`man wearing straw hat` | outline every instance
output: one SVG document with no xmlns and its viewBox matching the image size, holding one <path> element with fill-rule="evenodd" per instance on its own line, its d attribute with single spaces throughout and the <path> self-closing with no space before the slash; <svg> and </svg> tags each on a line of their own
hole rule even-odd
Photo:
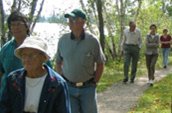
<svg viewBox="0 0 172 113">
<path fill-rule="evenodd" d="M 24 68 L 19 69 L 10 73 L 8 77 L 7 76 L 5 81 L 6 81 L 4 89 L 2 90 L 2 94 L 0 100 L 0 113 L 71 113 L 70 108 L 70 104 L 67 85 L 65 81 L 61 76 L 51 69 L 48 65 L 44 64 L 44 62 L 48 60 L 50 58 L 47 52 L 48 48 L 46 43 L 45 42 L 45 41 L 40 38 L 35 36 L 31 36 L 31 37 L 26 38 L 24 42 L 15 50 L 15 54 L 22 62 Z"/>
</svg>

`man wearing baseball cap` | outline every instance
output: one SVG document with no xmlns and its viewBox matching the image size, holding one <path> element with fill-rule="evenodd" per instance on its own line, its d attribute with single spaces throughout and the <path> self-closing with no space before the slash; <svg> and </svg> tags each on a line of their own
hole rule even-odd
<svg viewBox="0 0 172 113">
<path fill-rule="evenodd" d="M 68 20 L 71 32 L 65 34 L 59 39 L 56 57 L 56 68 L 57 72 L 61 74 L 64 77 L 68 84 L 69 88 L 69 92 L 70 96 L 72 113 L 97 113 L 96 96 L 96 85 L 99 81 L 101 77 L 103 70 L 105 59 L 104 55 L 101 48 L 100 44 L 97 38 L 92 34 L 87 32 L 84 28 L 84 26 L 86 22 L 86 15 L 82 10 L 78 9 L 74 9 L 73 11 L 64 15 Z"/>
</svg>

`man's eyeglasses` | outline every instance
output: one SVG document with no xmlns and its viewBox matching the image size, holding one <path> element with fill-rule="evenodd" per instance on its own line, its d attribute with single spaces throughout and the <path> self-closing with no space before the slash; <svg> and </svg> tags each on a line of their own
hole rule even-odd
<svg viewBox="0 0 172 113">
<path fill-rule="evenodd" d="M 21 53 L 21 58 L 24 59 L 26 59 L 27 58 L 32 60 L 33 59 L 37 58 L 38 54 L 39 55 L 44 53 L 35 53 L 29 54 L 23 53 L 22 55 Z"/>
</svg>

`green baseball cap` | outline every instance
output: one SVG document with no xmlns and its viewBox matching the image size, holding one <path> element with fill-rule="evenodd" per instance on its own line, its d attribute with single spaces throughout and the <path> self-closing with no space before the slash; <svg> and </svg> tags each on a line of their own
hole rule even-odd
<svg viewBox="0 0 172 113">
<path fill-rule="evenodd" d="M 65 18 L 67 18 L 71 17 L 75 18 L 79 17 L 85 20 L 86 20 L 86 15 L 82 10 L 78 9 L 74 9 L 73 11 L 64 15 Z"/>
</svg>

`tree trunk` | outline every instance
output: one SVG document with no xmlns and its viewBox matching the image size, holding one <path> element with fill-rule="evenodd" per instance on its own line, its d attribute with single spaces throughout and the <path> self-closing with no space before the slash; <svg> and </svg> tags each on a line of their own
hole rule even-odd
<svg viewBox="0 0 172 113">
<path fill-rule="evenodd" d="M 119 19 L 120 23 L 120 40 L 118 44 L 119 48 L 118 46 L 119 49 L 118 50 L 119 55 L 121 52 L 121 44 L 123 37 L 124 33 L 123 35 L 123 31 L 125 28 L 125 15 L 126 5 L 126 1 L 124 0 L 125 1 L 121 0 L 120 1 L 120 10 L 118 6 L 119 12 L 118 13 L 120 16 L 119 15 L 120 19 L 119 17 L 120 21 Z M 118 1 L 119 0 L 117 0 L 117 1 Z"/>
<path fill-rule="evenodd" d="M 31 13 L 32 22 L 32 26 L 30 28 L 31 33 L 32 33 L 37 21 L 39 18 L 39 17 L 41 14 L 43 8 L 44 2 L 46 0 L 42 0 L 42 2 L 41 2 L 39 10 L 35 18 L 36 19 L 33 19 L 34 11 L 32 11 L 33 9 L 36 10 L 36 7 L 37 1 L 35 5 L 34 3 L 33 5 L 30 15 Z M 34 1 L 35 0 L 33 0 L 33 1 Z"/>
<path fill-rule="evenodd" d="M 80 3 L 82 8 L 86 14 L 87 16 L 87 23 L 86 23 L 88 28 L 91 33 L 95 34 L 95 32 L 93 28 L 90 23 L 90 19 L 91 21 L 89 14 L 91 14 L 87 12 L 89 11 L 87 10 L 85 5 L 84 4 L 83 0 L 80 0 Z"/>
<path fill-rule="evenodd" d="M 0 34 L 1 40 L 0 38 L 1 42 L 0 44 L 1 48 L 3 44 L 4 45 L 6 41 L 5 34 L 5 29 L 4 25 L 5 27 L 4 22 L 4 17 L 5 19 L 4 13 L 3 2 L 4 1 L 0 0 Z"/>
<path fill-rule="evenodd" d="M 29 14 L 30 25 L 29 23 L 30 27 L 30 32 L 32 33 L 34 26 L 33 28 L 34 22 L 34 16 L 37 4 L 38 0 L 33 0 L 31 3 L 31 10 Z M 32 24 L 31 25 L 31 23 L 32 23 Z"/>
<path fill-rule="evenodd" d="M 106 25 L 105 23 L 108 34 L 108 38 L 110 38 L 110 41 L 106 41 L 106 43 L 105 43 L 108 50 L 113 60 L 115 59 L 116 55 L 116 49 L 114 39 L 113 30 L 112 26 L 113 26 L 111 17 L 109 16 L 108 15 L 108 11 L 107 13 L 106 8 L 107 7 L 103 6 L 105 16 L 104 16 L 106 19 Z M 111 44 L 108 44 L 109 43 Z"/>
<path fill-rule="evenodd" d="M 16 10 L 20 11 L 21 7 L 21 5 L 22 1 L 20 0 L 18 0 L 18 9 Z"/>
<path fill-rule="evenodd" d="M 100 39 L 100 43 L 102 47 L 103 52 L 105 48 L 105 41 L 104 28 L 104 24 L 102 12 L 102 1 L 100 0 L 96 0 L 97 9 L 99 22 L 99 27 Z"/>
<path fill-rule="evenodd" d="M 16 10 L 17 10 L 17 6 L 15 5 L 17 5 L 17 1 L 15 0 L 13 0 L 13 3 L 11 7 L 11 12 L 12 12 Z"/>
<path fill-rule="evenodd" d="M 138 0 L 138 6 L 135 17 L 135 21 L 137 21 L 137 18 L 139 14 L 141 8 L 142 2 L 142 0 Z"/>
</svg>

